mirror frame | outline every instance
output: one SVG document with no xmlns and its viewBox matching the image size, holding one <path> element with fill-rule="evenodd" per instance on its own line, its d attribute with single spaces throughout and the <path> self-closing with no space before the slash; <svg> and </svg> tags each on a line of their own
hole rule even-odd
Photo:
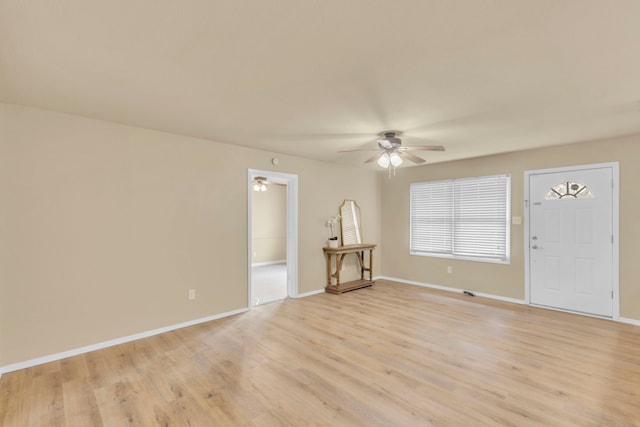
<svg viewBox="0 0 640 427">
<path fill-rule="evenodd" d="M 345 199 L 339 208 L 342 244 L 343 246 L 361 244 L 363 243 L 362 234 L 362 230 L 360 208 L 355 200 Z"/>
</svg>

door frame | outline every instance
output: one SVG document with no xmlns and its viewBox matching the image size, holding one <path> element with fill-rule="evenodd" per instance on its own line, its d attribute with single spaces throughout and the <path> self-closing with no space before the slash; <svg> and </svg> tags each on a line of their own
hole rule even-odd
<svg viewBox="0 0 640 427">
<path fill-rule="evenodd" d="M 248 294 L 247 305 L 248 310 L 252 308 L 252 232 L 252 181 L 255 176 L 264 176 L 269 181 L 286 185 L 286 213 L 287 217 L 286 222 L 286 234 L 287 290 L 287 296 L 293 298 L 298 297 L 298 175 L 285 173 L 254 169 L 248 169 L 246 186 L 247 192 L 247 224 L 248 222 L 247 245 L 248 249 L 247 254 L 247 296 Z"/>
<path fill-rule="evenodd" d="M 531 206 L 530 201 L 529 187 L 530 177 L 534 175 L 548 173 L 568 172 L 583 170 L 610 168 L 612 173 L 612 231 L 613 235 L 612 254 L 612 287 L 613 291 L 612 308 L 612 320 L 620 320 L 619 268 L 619 162 L 604 163 L 570 166 L 536 170 L 525 171 L 524 176 L 524 249 L 525 291 L 524 302 L 528 305 L 532 305 L 530 299 L 530 210 Z M 557 308 L 552 309 L 585 315 L 589 314 L 575 312 Z"/>
</svg>

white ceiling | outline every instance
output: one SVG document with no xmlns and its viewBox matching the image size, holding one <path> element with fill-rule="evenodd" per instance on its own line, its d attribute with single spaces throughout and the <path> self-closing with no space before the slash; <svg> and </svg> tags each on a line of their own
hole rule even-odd
<svg viewBox="0 0 640 427">
<path fill-rule="evenodd" d="M 0 101 L 36 107 L 333 162 L 357 165 L 370 156 L 368 152 L 337 154 L 338 150 L 376 147 L 375 136 L 388 128 L 404 131 L 404 145 L 437 144 L 447 147 L 444 153 L 419 152 L 429 163 L 640 132 L 640 1 L 634 0 L 341 0 L 272 0 L 266 1 L 208 0 L 163 1 L 153 0 L 0 0 Z"/>
</svg>

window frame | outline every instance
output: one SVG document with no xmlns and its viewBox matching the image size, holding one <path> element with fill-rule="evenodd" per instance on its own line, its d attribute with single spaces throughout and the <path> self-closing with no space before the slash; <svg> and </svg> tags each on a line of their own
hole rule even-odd
<svg viewBox="0 0 640 427">
<path fill-rule="evenodd" d="M 511 264 L 511 174 L 500 174 L 498 175 L 481 176 L 446 180 L 417 182 L 410 184 L 409 199 L 410 199 L 409 214 L 409 251 L 410 255 L 423 256 L 451 259 L 482 262 L 502 264 Z M 486 256 L 463 254 L 456 254 L 454 240 L 456 231 L 455 196 L 455 187 L 456 183 L 471 183 L 490 179 L 505 179 L 504 218 L 504 234 L 505 238 L 504 242 L 505 248 L 504 253 L 505 257 L 500 257 L 488 255 Z M 414 203 L 414 187 L 425 185 L 442 186 L 449 186 L 450 196 L 449 203 L 451 203 L 450 214 L 449 240 L 451 241 L 451 247 L 449 252 L 430 252 L 426 250 L 419 251 L 414 249 Z"/>
</svg>

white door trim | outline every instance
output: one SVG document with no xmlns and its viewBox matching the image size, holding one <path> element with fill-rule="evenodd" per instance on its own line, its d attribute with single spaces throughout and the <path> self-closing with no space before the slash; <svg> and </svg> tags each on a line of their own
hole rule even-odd
<svg viewBox="0 0 640 427">
<path fill-rule="evenodd" d="M 613 232 L 612 267 L 613 309 L 612 320 L 620 320 L 619 270 L 619 162 L 604 163 L 562 167 L 538 170 L 525 171 L 524 176 L 524 221 L 525 291 L 524 300 L 526 304 L 531 304 L 530 299 L 530 218 L 529 210 L 530 208 L 529 181 L 531 175 L 538 174 L 576 171 L 581 170 L 610 168 L 612 172 L 612 226 Z"/>
<path fill-rule="evenodd" d="M 246 189 L 247 189 L 248 224 L 247 233 L 248 242 L 247 263 L 247 296 L 248 294 L 247 306 L 250 310 L 252 307 L 251 283 L 252 275 L 252 226 L 251 222 L 252 214 L 252 184 L 251 182 L 254 176 L 263 176 L 272 182 L 285 184 L 287 189 L 286 197 L 287 205 L 286 211 L 287 217 L 286 225 L 287 237 L 287 246 L 286 250 L 287 262 L 287 293 L 288 297 L 296 298 L 298 295 L 298 175 L 285 173 L 254 169 L 248 169 Z"/>
</svg>

